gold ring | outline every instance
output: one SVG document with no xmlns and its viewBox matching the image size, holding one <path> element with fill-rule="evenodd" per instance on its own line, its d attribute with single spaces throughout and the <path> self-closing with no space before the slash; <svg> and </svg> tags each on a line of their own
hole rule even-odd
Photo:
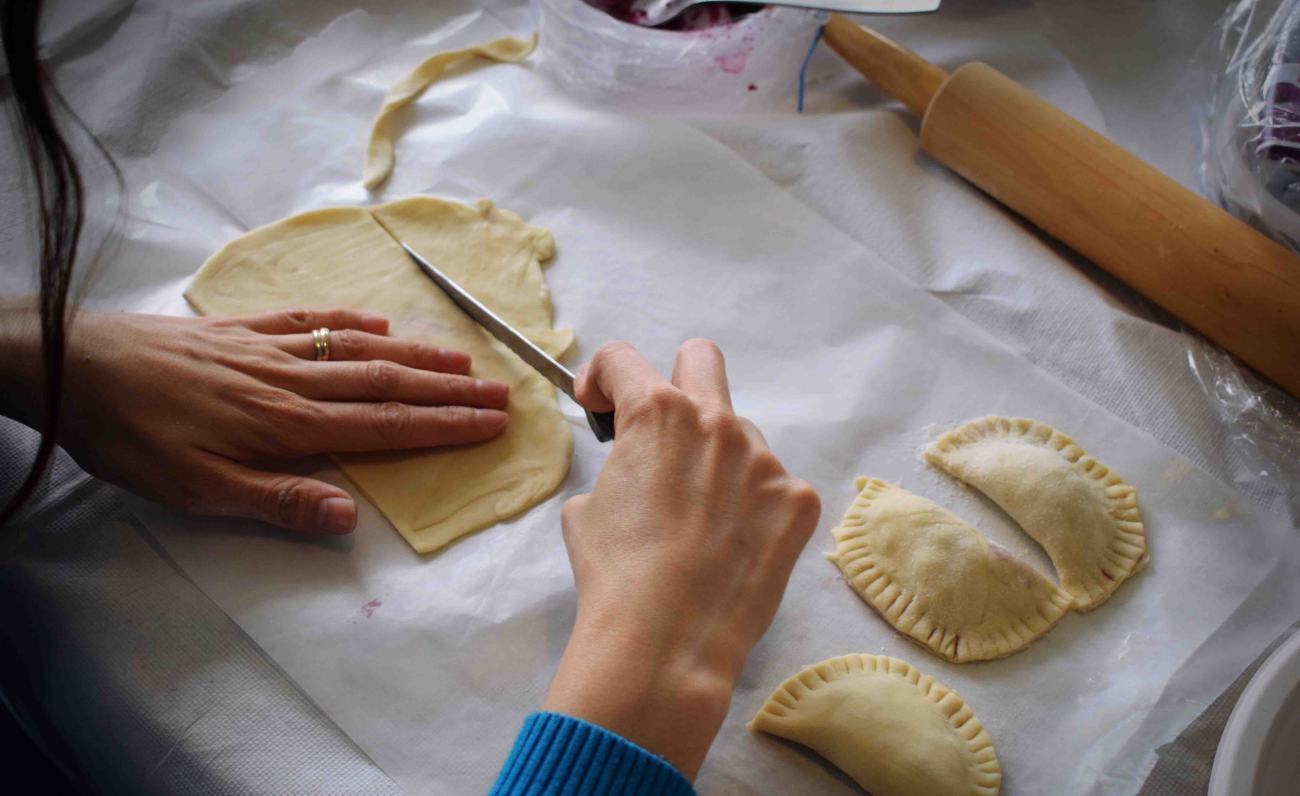
<svg viewBox="0 0 1300 796">
<path fill-rule="evenodd" d="M 312 335 L 314 346 L 315 361 L 325 361 L 329 360 L 330 356 L 329 335 L 331 330 L 325 327 L 321 327 L 312 331 Z"/>
</svg>

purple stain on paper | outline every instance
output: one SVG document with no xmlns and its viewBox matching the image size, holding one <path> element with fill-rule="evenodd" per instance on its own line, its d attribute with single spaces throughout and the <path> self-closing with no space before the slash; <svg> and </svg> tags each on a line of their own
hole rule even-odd
<svg viewBox="0 0 1300 796">
<path fill-rule="evenodd" d="M 376 609 L 383 604 L 381 599 L 373 599 L 362 606 L 361 611 L 364 617 L 368 619 L 372 617 Z"/>
<path fill-rule="evenodd" d="M 748 53 L 747 50 L 718 57 L 715 60 L 720 69 L 725 73 L 730 74 L 739 74 L 743 72 L 745 67 Z"/>
</svg>

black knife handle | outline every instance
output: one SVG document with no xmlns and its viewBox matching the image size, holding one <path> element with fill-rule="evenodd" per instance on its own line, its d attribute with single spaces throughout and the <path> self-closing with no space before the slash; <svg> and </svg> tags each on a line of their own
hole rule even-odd
<svg viewBox="0 0 1300 796">
<path fill-rule="evenodd" d="M 585 411 L 591 429 L 599 442 L 607 442 L 615 438 L 614 412 L 597 412 Z"/>
</svg>

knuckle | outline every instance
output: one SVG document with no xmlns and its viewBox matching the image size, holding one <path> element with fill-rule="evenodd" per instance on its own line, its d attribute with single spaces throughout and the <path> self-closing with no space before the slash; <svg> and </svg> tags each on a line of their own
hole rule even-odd
<svg viewBox="0 0 1300 796">
<path fill-rule="evenodd" d="M 441 408 L 445 418 L 450 425 L 457 426 L 471 427 L 475 425 L 477 417 L 476 411 L 470 407 L 452 405 Z"/>
<path fill-rule="evenodd" d="M 699 418 L 701 429 L 706 435 L 721 438 L 726 441 L 738 441 L 746 437 L 743 426 L 739 418 L 727 412 L 715 411 L 702 414 Z"/>
<path fill-rule="evenodd" d="M 411 341 L 406 344 L 407 350 L 407 355 L 411 362 L 429 362 L 434 360 L 441 354 L 440 350 L 436 347 L 426 343 L 418 341 Z"/>
<path fill-rule="evenodd" d="M 634 348 L 630 342 L 623 340 L 611 340 L 601 345 L 597 350 L 596 355 L 603 353 L 608 354 L 624 350 L 628 350 Z"/>
<path fill-rule="evenodd" d="M 400 369 L 394 363 L 382 360 L 371 360 L 365 366 L 365 376 L 370 389 L 375 396 L 382 397 L 393 394 L 398 388 L 401 381 Z"/>
<path fill-rule="evenodd" d="M 427 378 L 429 385 L 428 394 L 440 402 L 444 402 L 450 405 L 456 405 L 468 399 L 470 391 L 467 387 L 467 383 L 472 384 L 473 382 L 467 378 L 438 372 L 428 374 Z"/>
<path fill-rule="evenodd" d="M 610 357 L 629 350 L 634 350 L 632 345 L 628 342 L 619 340 L 607 342 L 603 344 L 597 349 L 592 358 L 593 363 Z"/>
<path fill-rule="evenodd" d="M 651 388 L 633 401 L 626 414 L 630 420 L 658 417 L 678 417 L 691 414 L 695 408 L 693 402 L 684 394 L 670 385 L 660 385 Z"/>
<path fill-rule="evenodd" d="M 766 450 L 767 448 L 766 438 L 756 424 L 748 418 L 742 417 L 738 417 L 741 426 L 747 437 L 758 446 Z"/>
<path fill-rule="evenodd" d="M 668 411 L 681 410 L 694 405 L 684 394 L 674 387 L 667 385 L 659 385 L 648 390 L 642 398 L 641 402 L 660 410 Z"/>
<path fill-rule="evenodd" d="M 413 422 L 411 406 L 393 400 L 374 405 L 372 411 L 372 421 L 376 430 L 382 437 L 392 440 L 400 439 L 410 431 Z"/>
<path fill-rule="evenodd" d="M 284 319 L 290 324 L 296 327 L 305 327 L 311 324 L 312 314 L 309 310 L 299 308 L 287 310 L 283 313 Z"/>
<path fill-rule="evenodd" d="M 261 416 L 274 422 L 301 422 L 306 420 L 307 403 L 297 395 L 287 390 L 275 388 L 268 388 L 249 393 L 246 397 L 253 405 L 254 410 Z"/>
<path fill-rule="evenodd" d="M 291 476 L 268 480 L 262 499 L 264 516 L 273 521 L 285 525 L 290 525 L 296 522 L 306 502 L 306 498 L 301 482 Z"/>
<path fill-rule="evenodd" d="M 285 402 L 283 410 L 289 426 L 315 430 L 326 426 L 329 420 L 319 406 L 298 396 L 294 396 Z"/>
<path fill-rule="evenodd" d="M 276 385 L 293 383 L 297 372 L 295 367 L 298 363 L 280 359 L 273 352 L 279 349 L 274 349 L 267 351 L 255 351 L 243 356 L 238 364 L 239 369 L 263 383 Z"/>
<path fill-rule="evenodd" d="M 302 364 L 302 359 L 294 354 L 279 347 L 272 346 L 261 349 L 264 358 L 270 361 L 285 365 L 291 364 L 296 366 Z"/>
<path fill-rule="evenodd" d="M 784 475 L 785 471 L 783 466 L 776 455 L 769 450 L 762 450 L 757 453 L 754 458 L 753 465 L 754 469 L 763 477 L 778 477 Z"/>
<path fill-rule="evenodd" d="M 821 509 L 821 500 L 819 495 L 809 483 L 799 478 L 792 478 L 788 490 L 790 503 L 801 516 L 819 517 Z"/>
<path fill-rule="evenodd" d="M 325 425 L 327 420 L 321 408 L 314 403 L 289 390 L 274 388 L 259 391 L 252 395 L 240 395 L 240 399 L 247 401 L 245 412 L 262 432 L 257 445 L 277 453 L 296 453 L 305 441 L 313 437 L 313 433 Z"/>
<path fill-rule="evenodd" d="M 358 332 L 348 329 L 331 331 L 330 347 L 344 358 L 349 359 L 358 359 L 364 349 L 364 340 Z"/>
</svg>

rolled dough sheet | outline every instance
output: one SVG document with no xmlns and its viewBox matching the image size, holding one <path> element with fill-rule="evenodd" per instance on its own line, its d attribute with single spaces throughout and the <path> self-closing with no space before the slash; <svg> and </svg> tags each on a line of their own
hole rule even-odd
<svg viewBox="0 0 1300 796">
<path fill-rule="evenodd" d="M 520 513 L 548 497 L 566 476 L 574 446 L 570 431 L 557 407 L 554 388 L 470 319 L 419 271 L 376 219 L 433 262 L 552 355 L 561 355 L 573 342 L 573 331 L 551 329 L 552 307 L 540 265 L 555 254 L 552 234 L 482 200 L 476 208 L 421 196 L 371 208 L 341 207 L 304 213 L 256 229 L 224 246 L 201 267 L 184 297 L 204 315 L 250 314 L 299 307 L 319 308 L 344 307 L 381 314 L 391 321 L 391 335 L 428 341 L 470 354 L 473 374 L 510 384 L 509 423 L 503 435 L 486 443 L 440 449 L 334 456 L 346 476 L 372 501 L 417 552 L 432 552 L 463 535 Z"/>
</svg>

